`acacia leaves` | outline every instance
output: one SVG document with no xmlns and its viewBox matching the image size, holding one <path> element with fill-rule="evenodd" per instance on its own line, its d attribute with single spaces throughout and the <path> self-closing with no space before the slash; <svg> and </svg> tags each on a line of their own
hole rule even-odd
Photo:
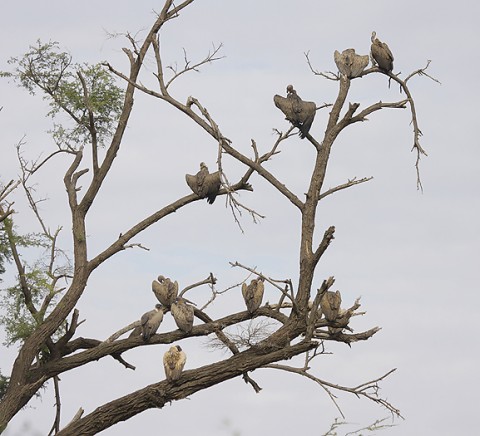
<svg viewBox="0 0 480 436">
<path fill-rule="evenodd" d="M 29 51 L 21 57 L 11 57 L 7 63 L 14 66 L 13 72 L 1 72 L 0 76 L 11 78 L 20 86 L 34 94 L 40 91 L 49 102 L 50 110 L 47 115 L 55 119 L 51 134 L 59 147 L 74 150 L 86 143 L 91 143 L 95 146 L 103 146 L 113 133 L 123 105 L 124 91 L 115 85 L 113 76 L 99 64 L 92 65 L 72 63 L 72 58 L 69 53 L 61 51 L 57 42 L 42 43 L 39 39 L 35 45 L 29 47 Z M 69 122 L 63 120 L 57 121 L 60 113 L 66 114 Z"/>
<path fill-rule="evenodd" d="M 51 310 L 51 304 L 55 302 L 63 288 L 59 287 L 59 279 L 66 279 L 70 273 L 70 267 L 68 263 L 59 267 L 55 267 L 57 258 L 65 258 L 64 254 L 55 248 L 54 241 L 42 234 L 32 234 L 20 235 L 15 231 L 11 219 L 7 218 L 0 226 L 0 247 L 4 250 L 6 260 L 13 260 L 17 266 L 18 273 L 14 285 L 0 290 L 0 306 L 1 310 L 0 325 L 4 326 L 6 339 L 3 345 L 11 345 L 18 342 L 23 342 L 44 319 Z M 28 249 L 28 258 L 32 255 L 31 251 L 38 251 L 39 259 L 30 263 L 22 258 L 20 251 L 23 247 Z"/>
</svg>

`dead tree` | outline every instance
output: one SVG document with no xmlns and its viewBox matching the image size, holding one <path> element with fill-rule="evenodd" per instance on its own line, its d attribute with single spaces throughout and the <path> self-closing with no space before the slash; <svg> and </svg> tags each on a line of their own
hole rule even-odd
<svg viewBox="0 0 480 436">
<path fill-rule="evenodd" d="M 37 325 L 24 341 L 11 370 L 8 388 L 0 403 L 0 432 L 49 379 L 58 380 L 59 375 L 110 355 L 127 368 L 136 369 L 122 357 L 127 350 L 158 344 L 180 344 L 183 339 L 214 334 L 231 355 L 220 361 L 183 371 L 175 383 L 162 380 L 102 405 L 86 416 L 81 410 L 68 425 L 61 426 L 58 409 L 55 430 L 58 435 L 92 435 L 151 408 L 158 408 L 240 375 L 257 393 L 261 389 L 250 373 L 259 368 L 269 368 L 292 372 L 311 379 L 322 386 L 336 404 L 332 391 L 339 389 L 374 401 L 400 417 L 400 411 L 378 395 L 378 383 L 391 372 L 353 388 L 331 383 L 309 372 L 309 362 L 322 354 L 322 348 L 329 340 L 349 344 L 370 339 L 380 328 L 375 327 L 363 332 L 351 333 L 349 324 L 360 306 L 358 299 L 349 309 L 335 307 L 335 316 L 322 314 L 322 301 L 327 301 L 334 283 L 334 277 L 325 277 L 322 283 L 314 283 L 314 273 L 319 262 L 334 238 L 335 227 L 324 229 L 319 243 L 315 244 L 316 217 L 320 201 L 331 194 L 367 181 L 353 179 L 326 190 L 324 184 L 330 153 L 337 137 L 343 130 L 382 109 L 400 109 L 411 107 L 417 163 L 424 152 L 419 143 L 420 131 L 416 117 L 414 101 L 406 83 L 415 75 L 426 75 L 424 67 L 403 80 L 392 73 L 378 68 L 360 69 L 353 74 L 314 73 L 338 83 L 338 95 L 332 103 L 326 126 L 321 129 L 313 125 L 310 133 L 304 135 L 316 154 L 305 197 L 301 199 L 267 168 L 269 160 L 278 154 L 281 146 L 293 136 L 291 127 L 284 133 L 279 132 L 274 144 L 263 152 L 252 140 L 252 155 L 243 154 L 222 131 L 215 118 L 196 97 L 191 97 L 182 103 L 170 91 L 170 85 L 184 74 L 217 59 L 218 47 L 204 59 L 196 64 L 186 61 L 183 69 L 170 72 L 163 64 L 159 41 L 162 27 L 195 0 L 186 0 L 174 4 L 172 0 L 166 0 L 160 13 L 143 41 L 139 42 L 127 33 L 129 47 L 123 49 L 130 63 L 130 72 L 123 72 L 107 62 L 104 70 L 123 80 L 126 87 L 122 106 L 102 159 L 98 153 L 98 128 L 86 78 L 78 73 L 85 100 L 84 117 L 77 117 L 58 97 L 58 89 L 27 71 L 23 78 L 33 79 L 32 87 L 39 88 L 84 129 L 90 139 L 91 161 L 86 160 L 83 146 L 66 145 L 43 161 L 30 165 L 20 157 L 26 195 L 30 196 L 27 180 L 60 152 L 72 156 L 63 178 L 71 215 L 73 246 L 72 268 L 69 273 L 50 273 L 56 300 L 46 296 L 40 307 L 33 302 L 20 257 L 16 263 L 25 303 Z M 213 141 L 211 151 L 218 152 L 218 171 L 221 176 L 221 187 L 214 195 L 226 196 L 233 211 L 245 210 L 255 218 L 260 215 L 238 201 L 234 195 L 237 190 L 252 190 L 250 179 L 254 173 L 263 178 L 298 211 L 301 217 L 298 271 L 292 274 L 293 278 L 273 278 L 250 267 L 234 263 L 236 267 L 249 271 L 257 281 L 279 291 L 278 303 L 261 305 L 253 310 L 243 310 L 214 319 L 208 315 L 206 306 L 199 308 L 189 305 L 197 319 L 194 325 L 182 330 L 158 331 L 145 342 L 139 334 L 123 339 L 121 335 L 139 326 L 141 321 L 136 321 L 103 340 L 78 336 L 79 312 L 75 307 L 82 296 L 89 278 L 102 264 L 125 249 L 133 247 L 132 238 L 174 212 L 200 200 L 205 195 L 189 194 L 159 209 L 123 232 L 94 257 L 89 257 L 85 222 L 119 151 L 134 105 L 134 93 L 142 92 L 182 112 L 207 133 Z M 407 97 L 395 102 L 376 102 L 362 109 L 358 103 L 346 104 L 350 87 L 357 77 L 367 78 L 370 74 L 387 74 L 399 84 Z M 272 319 L 280 326 L 266 335 L 255 336 L 251 331 L 248 338 L 236 338 L 228 334 L 228 328 L 253 319 Z M 236 183 L 229 182 L 221 160 L 225 153 L 244 165 L 246 170 Z M 138 78 L 148 52 L 154 53 L 156 87 L 145 86 Z M 186 293 L 198 286 L 212 286 L 211 305 L 222 292 L 215 289 L 216 278 L 210 273 L 207 278 L 184 288 L 176 297 L 184 301 Z M 305 355 L 305 366 L 289 367 L 284 361 L 299 355 Z M 56 57 L 66 72 L 72 59 Z M 89 170 L 91 177 L 80 190 L 79 181 Z M 69 282 L 66 288 L 57 287 L 60 276 Z M 43 226 L 55 246 L 57 233 L 50 234 L 48 226 Z M 32 208 L 41 222 L 35 202 L 29 197 Z M 314 138 L 319 131 L 324 131 L 321 137 Z M 17 249 L 12 238 L 12 252 Z M 0 211 L 2 218 L 9 211 Z"/>
</svg>

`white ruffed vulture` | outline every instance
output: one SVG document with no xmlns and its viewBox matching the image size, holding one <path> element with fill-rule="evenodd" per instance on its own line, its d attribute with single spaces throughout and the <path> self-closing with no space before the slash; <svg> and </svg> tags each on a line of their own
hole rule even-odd
<svg viewBox="0 0 480 436">
<path fill-rule="evenodd" d="M 158 329 L 163 319 L 163 312 L 162 305 L 156 303 L 155 309 L 149 311 L 142 315 L 141 320 L 141 331 L 142 337 L 144 341 L 149 341 L 152 335 L 154 335 Z M 132 336 L 135 331 L 132 332 Z"/>
<path fill-rule="evenodd" d="M 380 41 L 376 36 L 376 32 L 373 30 L 371 37 L 371 56 L 377 65 L 378 64 L 379 68 L 387 72 L 391 72 L 393 69 L 393 62 L 394 58 L 392 53 L 387 44 Z"/>
<path fill-rule="evenodd" d="M 337 290 L 336 292 L 326 291 L 322 296 L 320 301 L 320 305 L 322 312 L 325 316 L 328 321 L 335 321 L 339 315 L 340 307 L 342 301 L 340 292 Z"/>
<path fill-rule="evenodd" d="M 194 316 L 194 310 L 193 306 L 189 305 L 184 298 L 178 298 L 171 304 L 171 312 L 174 319 L 178 328 L 186 333 L 188 333 L 192 330 L 193 326 Z"/>
<path fill-rule="evenodd" d="M 184 366 L 186 362 L 186 355 L 183 351 L 181 347 L 177 345 L 178 346 L 173 346 L 164 354 L 163 361 L 164 368 L 166 377 L 168 381 L 176 381 L 180 376 L 183 370 Z"/>
<path fill-rule="evenodd" d="M 152 289 L 156 297 L 162 305 L 169 307 L 175 300 L 178 294 L 178 281 L 172 282 L 169 278 L 165 278 L 162 274 L 157 279 L 158 281 L 154 280 L 152 283 Z"/>
<path fill-rule="evenodd" d="M 262 302 L 264 292 L 264 288 L 263 277 L 258 279 L 253 279 L 247 287 L 246 283 L 242 283 L 242 294 L 249 313 L 254 313 L 260 306 Z"/>
<path fill-rule="evenodd" d="M 207 198 L 207 202 L 212 205 L 220 189 L 221 183 L 220 172 L 218 171 L 210 174 L 208 168 L 204 162 L 200 162 L 200 171 L 195 175 L 186 174 L 186 181 L 191 190 L 201 198 Z"/>
<path fill-rule="evenodd" d="M 299 135 L 301 139 L 305 138 L 311 127 L 316 113 L 316 106 L 314 102 L 303 101 L 297 94 L 292 85 L 287 85 L 287 96 L 286 98 L 279 95 L 274 95 L 274 100 L 275 106 L 279 108 L 284 114 L 289 122 L 300 130 Z"/>
<path fill-rule="evenodd" d="M 355 53 L 355 49 L 351 48 L 344 50 L 341 54 L 335 49 L 334 56 L 334 60 L 340 73 L 344 75 L 349 78 L 354 78 L 359 76 L 367 66 L 369 62 L 369 56 L 367 55 L 362 56 Z"/>
</svg>

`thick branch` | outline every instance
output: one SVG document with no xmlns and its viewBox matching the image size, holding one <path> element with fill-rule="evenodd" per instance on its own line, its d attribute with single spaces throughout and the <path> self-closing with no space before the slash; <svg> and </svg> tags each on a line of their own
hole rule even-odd
<svg viewBox="0 0 480 436">
<path fill-rule="evenodd" d="M 279 350 L 266 354 L 257 355 L 251 350 L 237 354 L 228 359 L 193 370 L 185 371 L 176 385 L 165 381 L 158 382 L 99 407 L 92 413 L 76 421 L 58 433 L 59 436 L 76 435 L 93 435 L 119 422 L 130 418 L 150 408 L 161 408 L 169 402 L 182 399 L 192 395 L 197 392 L 238 376 L 262 366 L 273 362 L 290 358 L 314 348 L 316 344 L 307 342 L 303 342 L 292 346 L 288 346 Z"/>
<path fill-rule="evenodd" d="M 367 331 L 355 334 L 348 334 L 339 332 L 332 334 L 323 331 L 317 330 L 314 333 L 313 338 L 323 340 L 332 340 L 349 344 L 360 341 L 364 341 L 367 340 L 382 329 L 378 327 L 375 327 Z M 328 325 L 336 326 L 334 322 L 328 322 Z M 342 324 L 337 327 L 344 327 Z"/>
<path fill-rule="evenodd" d="M 92 163 L 94 174 L 98 173 L 98 146 L 97 133 L 95 125 L 94 115 L 91 107 L 87 85 L 83 76 L 79 70 L 77 74 L 81 82 L 84 95 L 84 102 L 86 109 L 87 107 L 89 123 L 87 127 L 91 136 L 92 144 Z"/>
<path fill-rule="evenodd" d="M 94 200 L 117 155 L 133 106 L 134 101 L 133 97 L 135 89 L 135 84 L 137 80 L 145 58 L 146 54 L 159 31 L 165 22 L 172 18 L 182 9 L 194 0 L 184 1 L 181 5 L 169 11 L 172 1 L 167 0 L 161 12 L 145 39 L 139 51 L 137 56 L 131 64 L 124 101 L 123 109 L 120 115 L 117 127 L 105 157 L 98 171 L 94 176 L 92 181 L 80 204 L 81 211 L 86 214 Z"/>
<path fill-rule="evenodd" d="M 107 356 L 119 355 L 128 350 L 142 346 L 147 346 L 157 344 L 170 344 L 180 340 L 186 337 L 192 337 L 205 336 L 223 329 L 227 327 L 250 319 L 253 316 L 247 311 L 239 312 L 210 322 L 205 318 L 199 316 L 200 311 L 196 310 L 195 314 L 207 324 L 195 326 L 189 334 L 186 334 L 180 330 L 164 333 L 156 334 L 150 338 L 150 340 L 147 345 L 140 336 L 136 337 L 112 341 L 101 341 L 93 339 L 78 338 L 65 345 L 62 349 L 62 354 L 67 355 L 79 350 L 85 350 L 70 356 L 59 359 L 53 360 L 41 366 L 31 368 L 30 375 L 30 380 L 37 380 L 43 378 L 47 379 L 59 374 L 100 359 Z M 276 319 L 285 324 L 289 320 L 286 316 L 268 307 L 261 307 L 256 311 L 255 316 L 264 316 Z"/>
</svg>

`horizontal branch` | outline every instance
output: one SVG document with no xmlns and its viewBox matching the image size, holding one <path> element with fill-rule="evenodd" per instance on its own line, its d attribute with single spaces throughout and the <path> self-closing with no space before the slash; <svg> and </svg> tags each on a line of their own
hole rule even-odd
<svg viewBox="0 0 480 436">
<path fill-rule="evenodd" d="M 345 124 L 350 124 L 361 121 L 365 121 L 367 116 L 372 113 L 379 110 L 386 108 L 393 108 L 402 109 L 406 108 L 407 99 L 406 99 L 396 102 L 385 103 L 380 101 L 376 103 L 371 105 L 365 109 L 355 116 L 347 117 L 342 120 Z"/>
<path fill-rule="evenodd" d="M 96 361 L 107 356 L 117 356 L 129 350 L 142 346 L 160 344 L 170 344 L 188 337 L 194 337 L 205 336 L 220 331 L 229 326 L 237 324 L 255 317 L 259 317 L 263 316 L 275 319 L 285 324 L 288 317 L 271 308 L 267 307 L 261 307 L 253 315 L 246 311 L 239 312 L 210 322 L 198 315 L 201 312 L 195 309 L 195 314 L 201 319 L 208 322 L 205 324 L 194 326 L 191 332 L 187 334 L 180 330 L 152 335 L 147 345 L 143 340 L 141 336 L 113 341 L 101 341 L 96 339 L 78 338 L 65 345 L 62 350 L 65 356 L 60 359 L 53 360 L 40 366 L 36 365 L 31 368 L 30 375 L 30 380 L 37 380 L 41 378 L 50 378 L 54 376 L 94 361 Z M 69 355 L 79 350 L 84 350 L 73 355 Z"/>
<path fill-rule="evenodd" d="M 355 342 L 367 340 L 382 329 L 379 327 L 375 327 L 364 332 L 353 334 L 348 334 L 341 332 L 337 332 L 333 334 L 325 331 L 316 330 L 313 335 L 313 339 L 328 340 L 332 340 L 345 343 L 349 345 L 350 344 Z M 325 324 L 333 327 L 340 327 L 338 328 L 345 327 L 340 324 L 337 326 L 334 322 L 330 322 L 323 320 Z"/>
<path fill-rule="evenodd" d="M 158 382 L 101 406 L 86 416 L 74 422 L 56 434 L 60 436 L 76 435 L 81 434 L 85 436 L 93 435 L 117 423 L 128 419 L 150 408 L 162 408 L 169 402 L 186 398 L 197 392 L 244 374 L 249 371 L 276 361 L 288 359 L 314 348 L 316 344 L 307 341 L 266 354 L 256 354 L 252 349 L 242 352 L 222 361 L 191 370 L 184 371 L 176 384 L 165 381 Z"/>
</svg>

